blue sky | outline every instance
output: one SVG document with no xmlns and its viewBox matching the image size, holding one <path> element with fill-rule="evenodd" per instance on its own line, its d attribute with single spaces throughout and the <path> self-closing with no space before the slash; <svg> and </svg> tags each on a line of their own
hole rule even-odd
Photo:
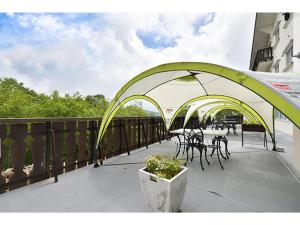
<svg viewBox="0 0 300 225">
<path fill-rule="evenodd" d="M 161 35 L 158 33 L 152 31 L 148 32 L 143 32 L 141 31 L 137 32 L 137 34 L 138 38 L 139 37 L 145 47 L 156 49 L 162 48 L 160 49 L 171 47 L 171 48 L 176 46 L 176 38 L 174 37 L 170 37 L 162 35 Z"/>
<path fill-rule="evenodd" d="M 246 70 L 249 64 L 254 18 L 254 14 L 187 13 L 183 14 L 167 13 L 163 14 L 153 13 L 66 13 L 62 14 L 58 13 L 8 14 L 0 13 L 0 60 L 1 76 L 12 76 L 37 91 L 49 94 L 54 90 L 64 93 L 73 93 L 77 91 L 84 95 L 101 93 L 110 98 L 131 78 L 151 67 L 168 62 L 181 61 L 198 61 L 209 62 Z"/>
<path fill-rule="evenodd" d="M 12 15 L 3 13 L 0 13 L 0 26 L 1 48 L 6 48 L 13 47 L 15 43 L 26 45 L 41 45 L 50 43 L 60 38 L 59 34 L 55 33 L 49 33 L 49 36 L 37 35 L 36 30 L 37 25 L 35 19 L 36 18 L 40 18 L 48 16 L 57 21 L 58 20 L 68 27 L 78 27 L 83 24 L 88 24 L 90 28 L 100 30 L 107 25 L 106 20 L 106 14 L 100 13 L 58 13 L 44 14 L 40 13 L 32 14 L 25 14 L 17 13 Z M 153 30 L 139 29 L 136 33 L 138 37 L 144 45 L 146 47 L 155 49 L 172 47 L 176 47 L 176 36 L 170 36 L 166 34 L 162 34 L 154 29 Z M 195 18 L 192 24 L 194 34 L 199 35 L 199 29 L 207 24 L 212 22 L 215 14 L 213 13 L 208 13 L 207 16 L 200 16 Z M 160 21 L 163 23 L 163 18 L 160 17 Z"/>
</svg>

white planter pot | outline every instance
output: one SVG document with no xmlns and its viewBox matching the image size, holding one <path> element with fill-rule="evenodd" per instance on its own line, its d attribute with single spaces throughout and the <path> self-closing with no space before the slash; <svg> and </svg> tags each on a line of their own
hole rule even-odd
<svg viewBox="0 0 300 225">
<path fill-rule="evenodd" d="M 182 166 L 181 172 L 171 179 L 169 180 L 162 178 L 160 178 L 153 174 L 146 172 L 145 169 L 146 167 L 139 170 L 140 183 L 143 194 L 146 202 L 152 211 L 157 212 L 177 212 L 181 211 L 181 207 L 186 188 L 187 180 L 187 168 Z"/>
</svg>

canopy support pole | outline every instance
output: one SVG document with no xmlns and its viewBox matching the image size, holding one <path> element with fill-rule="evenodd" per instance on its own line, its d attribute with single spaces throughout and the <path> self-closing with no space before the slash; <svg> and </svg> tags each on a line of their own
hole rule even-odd
<svg viewBox="0 0 300 225">
<path fill-rule="evenodd" d="M 142 130 L 143 134 L 146 147 L 148 150 L 148 143 L 146 134 L 144 124 L 142 121 L 140 124 L 142 126 Z"/>
<path fill-rule="evenodd" d="M 272 117 L 273 129 L 273 133 L 271 137 L 272 137 L 273 149 L 271 150 L 276 151 L 276 142 L 275 127 L 275 109 L 273 106 Z"/>
<path fill-rule="evenodd" d="M 90 143 L 91 149 L 94 149 L 91 151 L 90 160 L 92 164 L 94 161 L 94 168 L 100 167 L 98 166 L 102 165 L 103 165 L 103 161 L 101 155 L 101 145 L 99 141 L 98 145 L 96 142 L 97 128 L 97 121 L 94 120 L 90 121 Z M 97 160 L 97 152 L 99 155 L 100 161 L 100 165 L 99 164 Z"/>
<path fill-rule="evenodd" d="M 100 165 L 101 165 L 102 167 L 103 163 L 103 159 L 100 157 L 100 164 L 99 166 L 98 160 L 97 162 L 97 158 L 95 155 L 95 161 L 94 159 L 95 165 L 94 163 L 94 168 L 98 168 Z M 100 142 L 99 145 L 95 147 L 95 151 L 96 153 L 98 149 L 98 151 L 99 156 L 101 155 L 101 151 Z M 97 153 L 96 154 L 97 156 Z"/>
</svg>

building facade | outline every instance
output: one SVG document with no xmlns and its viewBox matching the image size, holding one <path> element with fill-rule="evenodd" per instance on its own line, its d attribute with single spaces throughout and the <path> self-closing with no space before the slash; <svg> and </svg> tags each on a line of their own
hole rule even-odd
<svg viewBox="0 0 300 225">
<path fill-rule="evenodd" d="M 284 13 L 257 13 L 256 16 L 251 54 L 250 65 L 249 69 L 254 71 L 269 72 L 300 72 L 300 13 L 294 13 L 286 12 Z M 278 119 L 287 119 L 281 113 L 277 112 L 276 115 Z"/>
</svg>

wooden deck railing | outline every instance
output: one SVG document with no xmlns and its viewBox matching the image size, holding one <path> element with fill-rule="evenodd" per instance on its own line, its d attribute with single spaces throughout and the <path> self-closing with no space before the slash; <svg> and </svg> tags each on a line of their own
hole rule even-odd
<svg viewBox="0 0 300 225">
<path fill-rule="evenodd" d="M 104 159 L 131 151 L 132 150 L 157 142 L 166 138 L 166 132 L 163 120 L 159 117 L 153 117 L 133 118 L 128 117 L 124 118 L 114 118 L 109 125 L 101 144 L 101 154 L 100 156 L 94 151 L 99 127 L 101 122 L 100 118 L 62 118 L 40 119 L 0 119 L 0 173 L 0 193 L 15 189 L 35 182 L 53 177 L 53 162 L 55 162 L 56 171 L 59 174 L 74 170 L 92 163 L 95 159 L 100 157 Z M 173 130 L 182 126 L 184 117 L 177 117 L 172 126 Z M 53 139 L 53 149 L 51 145 Z M 52 155 L 51 149 L 54 150 Z"/>
</svg>

